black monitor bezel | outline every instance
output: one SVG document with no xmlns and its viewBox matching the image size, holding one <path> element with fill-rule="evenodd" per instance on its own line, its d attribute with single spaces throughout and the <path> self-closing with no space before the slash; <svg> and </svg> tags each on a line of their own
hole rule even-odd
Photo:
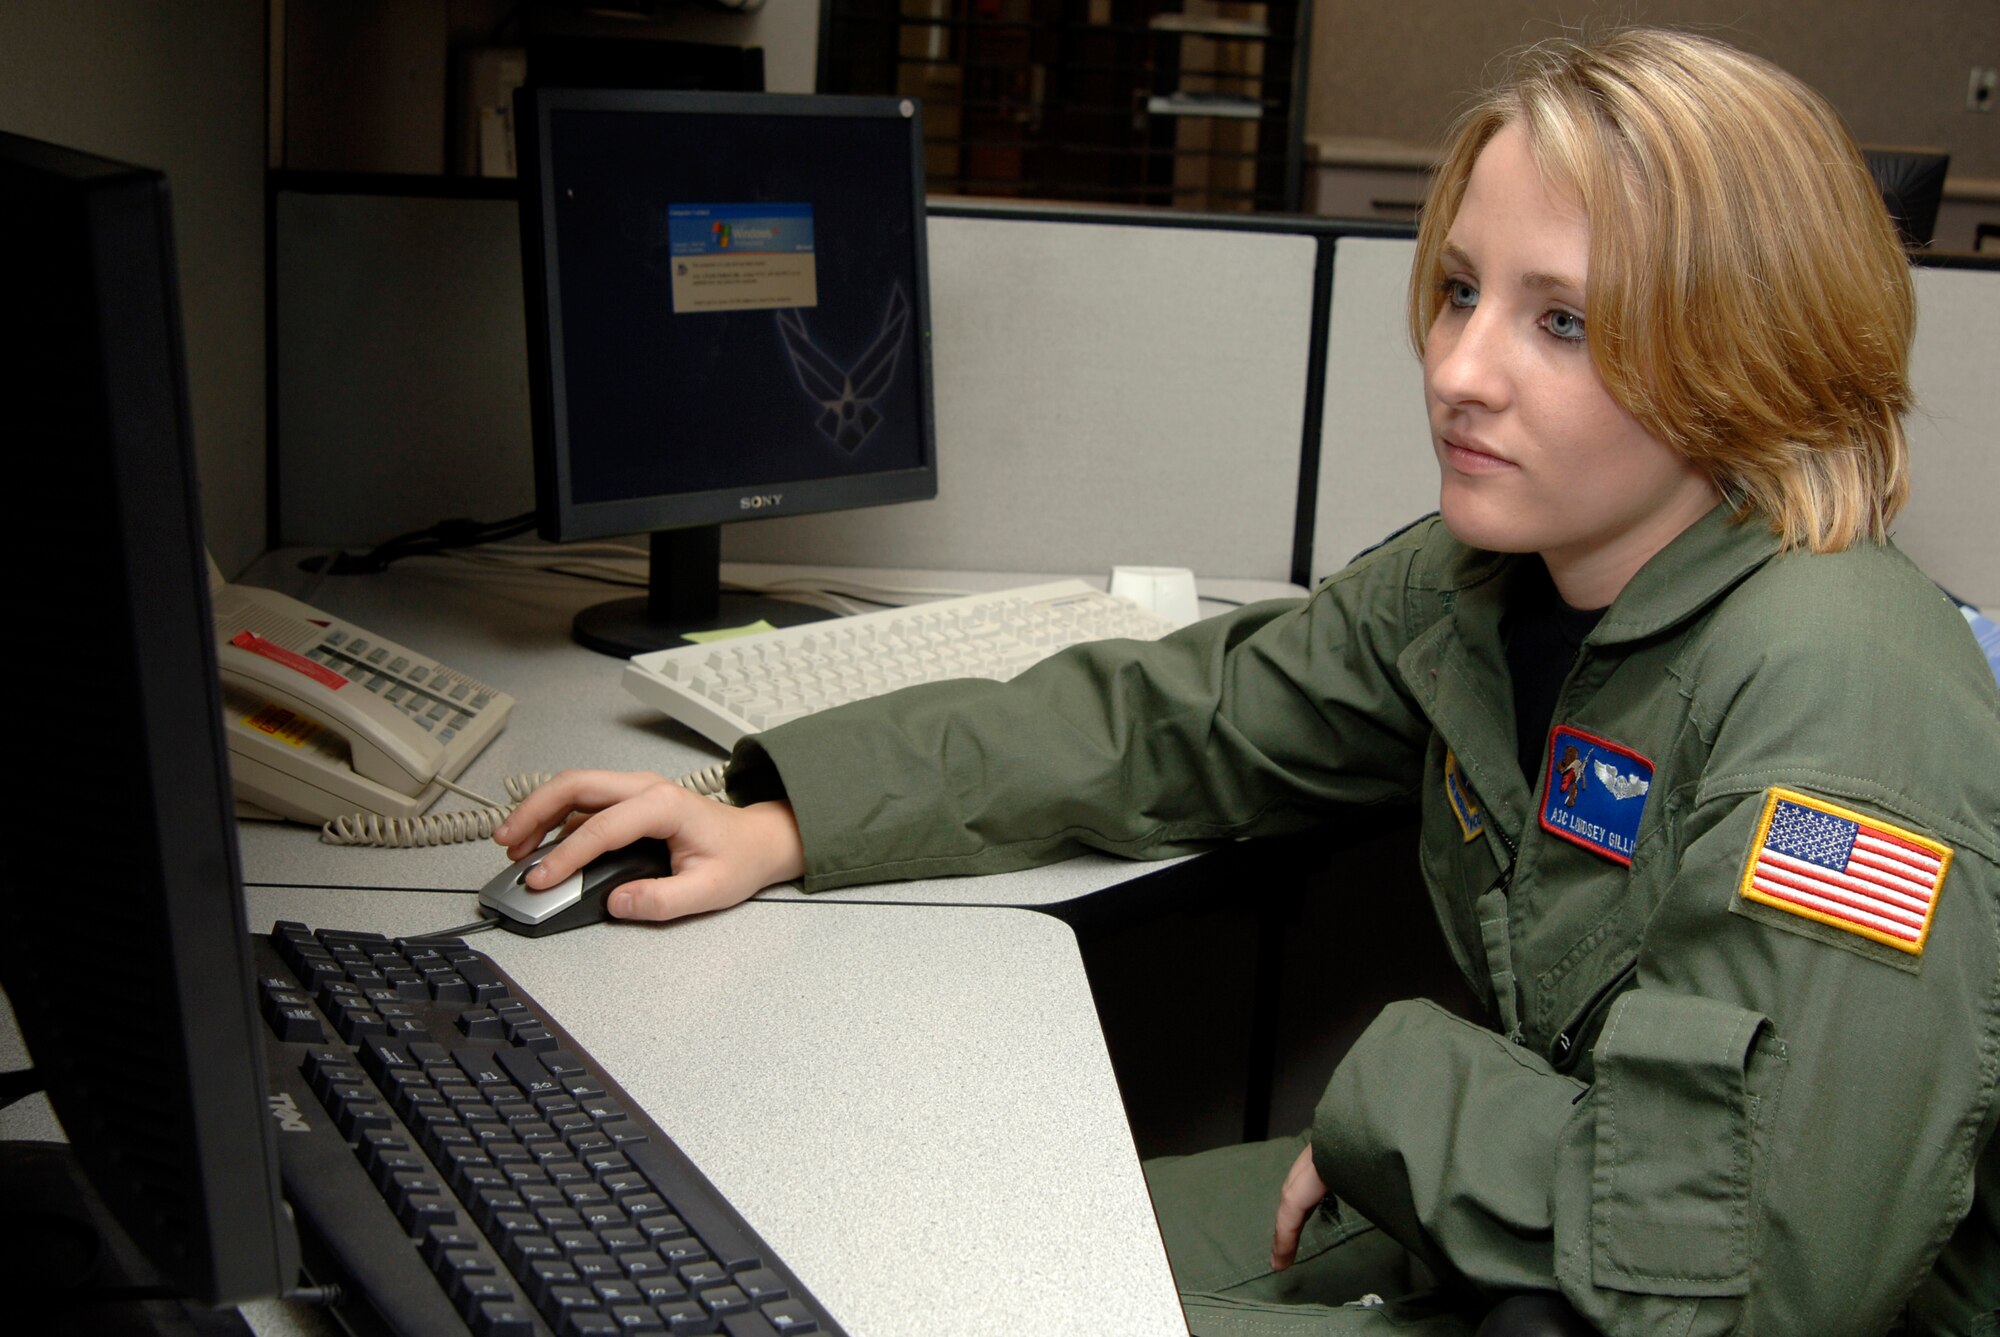
<svg viewBox="0 0 2000 1337">
<path fill-rule="evenodd" d="M 163 174 L 0 131 L 0 238 L 25 277 L 15 291 L 18 333 L 35 344 L 0 351 L 19 448 L 59 483 L 50 495 L 87 503 L 93 538 L 65 559 L 64 578 L 26 581 L 30 625 L 64 627 L 87 605 L 93 629 L 72 689 L 90 699 L 83 733 L 58 710 L 30 711 L 22 723 L 36 760 L 36 786 L 65 807 L 30 844 L 21 890 L 0 909 L 0 975 L 40 1080 L 83 1171 L 121 1225 L 175 1292 L 214 1305 L 282 1295 L 298 1281 L 297 1237 L 284 1204 L 234 827 L 209 603 L 168 187 Z M 77 515 L 52 505 L 47 516 L 21 519 L 27 533 L 77 524 Z M 104 1025 L 109 1002 L 118 999 L 121 1025 Z"/>
<path fill-rule="evenodd" d="M 521 243 L 527 321 L 533 442 L 539 534 L 550 540 L 569 541 L 662 531 L 931 499 L 937 494 L 937 451 L 932 365 L 921 106 L 913 99 L 829 95 L 530 87 L 516 93 L 517 161 L 520 167 Z M 584 502 L 575 499 L 571 477 L 562 338 L 560 275 L 555 261 L 554 166 L 545 150 L 552 115 L 578 110 L 670 114 L 872 118 L 902 120 L 908 128 L 909 206 L 914 246 L 914 316 L 917 332 L 920 465 L 849 477 L 761 482 L 751 493 L 733 488 Z"/>
</svg>

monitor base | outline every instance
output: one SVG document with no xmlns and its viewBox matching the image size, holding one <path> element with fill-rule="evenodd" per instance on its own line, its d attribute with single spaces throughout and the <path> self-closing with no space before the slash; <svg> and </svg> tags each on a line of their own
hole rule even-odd
<svg viewBox="0 0 2000 1337">
<path fill-rule="evenodd" d="M 688 635 L 750 627 L 762 620 L 774 627 L 799 625 L 837 616 L 828 610 L 769 595 L 723 590 L 720 574 L 721 525 L 653 532 L 649 537 L 648 592 L 643 596 L 612 600 L 589 607 L 574 615 L 571 634 L 578 643 L 600 653 L 621 658 L 690 644 Z"/>
<path fill-rule="evenodd" d="M 800 625 L 837 616 L 829 610 L 764 595 L 719 592 L 716 612 L 706 617 L 675 617 L 669 620 L 657 620 L 649 597 L 634 597 L 597 604 L 576 613 L 572 623 L 572 636 L 579 644 L 600 653 L 621 658 L 689 644 L 689 634 L 748 627 L 762 621 L 773 627 Z"/>
</svg>

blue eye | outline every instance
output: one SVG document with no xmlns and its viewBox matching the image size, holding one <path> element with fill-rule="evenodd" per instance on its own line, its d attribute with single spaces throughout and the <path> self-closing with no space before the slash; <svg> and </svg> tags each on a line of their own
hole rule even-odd
<svg viewBox="0 0 2000 1337">
<path fill-rule="evenodd" d="M 1477 305 L 1478 289 L 1472 284 L 1462 279 L 1446 278 L 1441 284 L 1446 301 L 1450 306 L 1461 309 L 1469 309 Z"/>
<path fill-rule="evenodd" d="M 1557 309 L 1549 312 L 1544 319 L 1544 327 L 1556 338 L 1570 342 L 1583 342 L 1586 337 L 1585 321 L 1583 317 L 1573 312 Z"/>
</svg>

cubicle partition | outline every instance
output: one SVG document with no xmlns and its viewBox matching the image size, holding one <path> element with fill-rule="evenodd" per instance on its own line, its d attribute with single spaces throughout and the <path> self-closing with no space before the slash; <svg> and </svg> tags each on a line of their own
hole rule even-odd
<svg viewBox="0 0 2000 1337">
<path fill-rule="evenodd" d="M 728 536 L 729 552 L 754 559 L 875 566 L 1103 574 L 1115 563 L 1185 566 L 1205 574 L 1289 580 L 1307 404 L 1318 360 L 1315 301 L 1322 242 L 1308 227 L 1267 228 L 1236 221 L 1160 227 L 1131 212 L 1009 211 L 934 204 L 929 224 L 940 483 L 936 501 L 895 507 L 861 520 L 840 514 L 773 520 Z"/>
<path fill-rule="evenodd" d="M 1204 576 L 1306 581 L 1330 334 L 1327 316 L 1339 247 L 1354 239 L 1408 236 L 1407 226 L 1310 218 L 1186 214 L 933 201 L 929 246 L 941 488 L 936 500 L 858 512 L 765 519 L 726 531 L 724 557 L 735 560 L 883 567 L 1100 574 L 1116 563 L 1188 566 Z M 454 514 L 493 519 L 534 506 L 516 206 L 508 199 L 409 196 L 313 182 L 274 200 L 271 545 L 367 545 Z M 1347 335 L 1373 356 L 1375 334 Z"/>
<path fill-rule="evenodd" d="M 1338 243 L 1326 337 L 1326 386 L 1315 523 L 1310 531 L 1310 583 L 1329 575 L 1362 549 L 1436 506 L 1437 476 L 1424 410 L 1421 366 L 1407 336 L 1407 289 L 1414 240 L 1347 236 Z M 1894 526 L 1896 541 L 1927 573 L 1961 599 L 1990 611 L 2000 610 L 2000 384 L 1991 371 L 2000 355 L 2000 263 L 1919 252 L 1914 268 L 1919 317 L 1910 361 L 1916 409 L 1905 421 L 1911 455 L 1912 495 Z"/>
<path fill-rule="evenodd" d="M 1413 234 L 1409 225 L 1275 216 L 1208 215 L 935 201 L 929 213 L 940 489 L 937 499 L 859 512 L 777 518 L 730 527 L 723 554 L 732 560 L 897 568 L 1098 575 L 1116 563 L 1188 566 L 1203 576 L 1317 582 L 1368 545 L 1435 507 L 1436 477 L 1404 310 Z M 534 506 L 516 206 L 510 199 L 430 198 L 319 189 L 279 192 L 274 209 L 271 545 L 366 545 L 456 514 L 493 520 Z M 1924 259 L 1917 270 L 1920 317 L 1912 366 L 1919 407 L 1909 420 L 1915 493 L 1896 529 L 1900 543 L 1943 585 L 1988 610 L 2000 608 L 2000 448 L 1993 439 L 2000 387 L 1987 370 L 2000 343 L 2000 267 Z"/>
</svg>

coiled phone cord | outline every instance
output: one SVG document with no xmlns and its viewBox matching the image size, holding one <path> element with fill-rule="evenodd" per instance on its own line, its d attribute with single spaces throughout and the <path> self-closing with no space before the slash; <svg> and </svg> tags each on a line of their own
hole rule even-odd
<svg viewBox="0 0 2000 1337">
<path fill-rule="evenodd" d="M 505 806 L 445 779 L 436 783 L 480 806 L 474 808 L 400 819 L 369 812 L 358 812 L 327 821 L 321 828 L 320 841 L 331 845 L 382 848 L 423 848 L 491 839 L 494 830 L 529 793 L 554 777 L 550 773 L 530 772 L 507 777 L 503 783 L 510 800 Z M 726 763 L 718 763 L 675 778 L 673 782 L 697 794 L 727 802 L 723 775 Z"/>
</svg>

